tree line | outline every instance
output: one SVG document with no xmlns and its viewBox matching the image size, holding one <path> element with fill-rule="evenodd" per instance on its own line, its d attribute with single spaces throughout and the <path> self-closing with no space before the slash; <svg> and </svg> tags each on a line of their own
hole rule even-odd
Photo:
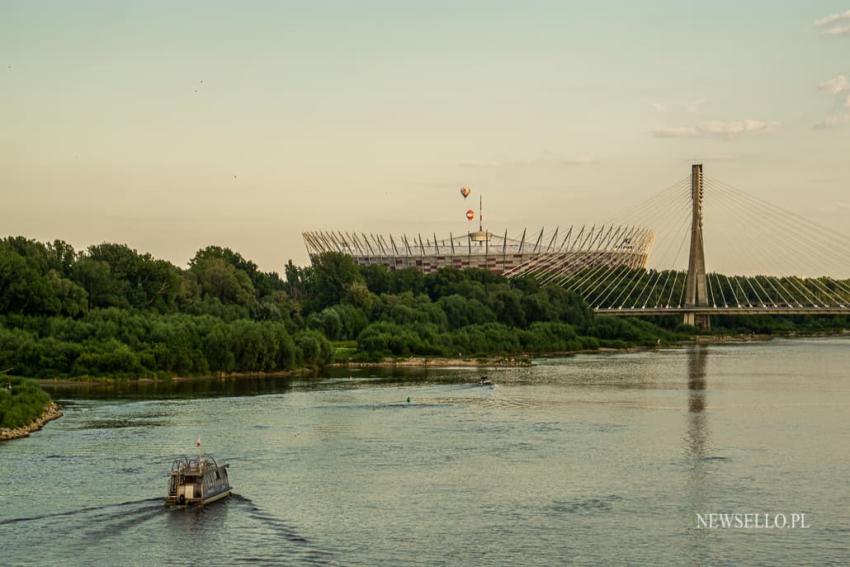
<svg viewBox="0 0 850 567">
<path fill-rule="evenodd" d="M 283 275 L 259 270 L 256 264 L 227 248 L 211 246 L 199 250 L 184 269 L 121 244 L 103 243 L 78 251 L 63 241 L 43 243 L 21 237 L 0 239 L 0 368 L 31 377 L 199 375 L 217 373 L 274 371 L 325 365 L 345 349 L 354 359 L 374 360 L 387 356 L 477 356 L 555 352 L 666 343 L 684 338 L 694 330 L 680 327 L 674 318 L 660 318 L 653 321 L 595 316 L 579 296 L 557 287 L 543 287 L 530 278 L 507 279 L 485 270 L 443 269 L 428 275 L 411 268 L 394 271 L 379 265 L 357 266 L 350 256 L 334 253 L 319 255 L 306 268 L 287 263 Z M 335 350 L 334 344 L 356 347 Z"/>
</svg>

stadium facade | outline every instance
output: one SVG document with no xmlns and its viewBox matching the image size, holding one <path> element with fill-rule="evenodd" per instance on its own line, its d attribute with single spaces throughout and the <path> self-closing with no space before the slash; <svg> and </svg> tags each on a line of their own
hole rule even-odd
<svg viewBox="0 0 850 567">
<path fill-rule="evenodd" d="M 446 238 L 401 235 L 397 236 L 368 233 L 346 233 L 338 231 L 311 231 L 303 233 L 304 242 L 311 260 L 317 255 L 327 252 L 336 252 L 350 255 L 358 265 L 383 265 L 392 270 L 414 268 L 429 273 L 444 267 L 464 268 L 481 268 L 511 277 L 526 274 L 532 275 L 539 274 L 568 276 L 584 269 L 622 266 L 626 268 L 645 268 L 655 239 L 654 231 L 634 226 L 604 225 L 600 227 L 569 227 L 564 231 L 557 229 L 548 235 L 542 230 L 529 238 L 525 229 L 519 237 L 509 238 L 506 230 L 502 236 L 482 229 L 455 237 L 451 234 Z"/>
</svg>

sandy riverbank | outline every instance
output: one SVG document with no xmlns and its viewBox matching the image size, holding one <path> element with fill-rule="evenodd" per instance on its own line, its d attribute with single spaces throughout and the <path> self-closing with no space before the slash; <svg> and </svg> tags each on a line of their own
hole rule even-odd
<svg viewBox="0 0 850 567">
<path fill-rule="evenodd" d="M 328 366 L 339 368 L 411 367 L 437 367 L 441 368 L 452 367 L 526 367 L 531 365 L 531 357 L 520 355 L 513 357 L 479 357 L 473 358 L 453 357 L 423 357 L 385 358 L 379 361 L 367 362 L 350 362 L 334 363 Z"/>
<path fill-rule="evenodd" d="M 594 349 L 588 349 L 534 353 L 527 353 L 505 357 L 415 357 L 387 357 L 380 361 L 364 362 L 349 362 L 335 363 L 328 366 L 342 368 L 381 368 L 404 367 L 527 367 L 532 365 L 532 360 L 536 358 L 550 358 L 574 356 L 581 354 L 611 354 L 653 351 L 662 348 L 681 348 L 697 344 L 713 344 L 759 342 L 771 340 L 778 337 L 770 335 L 757 335 L 714 336 L 710 335 L 697 336 L 692 339 L 670 344 L 651 346 L 632 346 L 620 348 L 602 347 Z"/>
</svg>

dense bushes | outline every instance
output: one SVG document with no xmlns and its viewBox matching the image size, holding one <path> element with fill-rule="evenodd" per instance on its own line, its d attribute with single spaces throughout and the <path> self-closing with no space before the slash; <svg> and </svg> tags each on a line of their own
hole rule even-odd
<svg viewBox="0 0 850 567">
<path fill-rule="evenodd" d="M 411 270 L 392 272 L 381 266 L 369 266 L 361 271 L 365 283 L 375 298 L 369 315 L 372 323 L 356 337 L 362 353 L 400 356 L 413 355 L 459 356 L 509 354 L 524 352 L 551 353 L 597 348 L 616 339 L 625 345 L 654 344 L 660 339 L 665 342 L 679 338 L 649 323 L 620 320 L 595 319 L 580 298 L 557 287 L 540 287 L 533 279 L 508 280 L 485 271 L 444 269 L 430 275 Z M 407 286 L 406 290 L 395 293 L 387 290 L 399 290 Z"/>
<path fill-rule="evenodd" d="M 321 332 L 307 330 L 301 332 L 296 335 L 295 340 L 299 354 L 299 361 L 302 365 L 315 366 L 320 366 L 331 362 L 333 355 L 333 347 L 327 339 Z"/>
<path fill-rule="evenodd" d="M 805 316 L 780 316 L 752 315 L 751 316 L 725 317 L 715 317 L 712 321 L 714 328 L 734 333 L 784 334 L 803 333 L 807 334 L 834 331 L 835 329 L 850 328 L 850 318 L 843 316 L 823 316 L 819 317 Z"/>
<path fill-rule="evenodd" d="M 400 356 L 415 355 L 466 356 L 513 354 L 523 352 L 554 353 L 598 348 L 599 342 L 593 337 L 579 336 L 573 325 L 557 322 L 535 322 L 527 329 L 518 329 L 494 322 L 470 325 L 442 333 L 436 325 L 401 325 L 390 322 L 377 322 L 366 328 L 357 339 L 362 352 Z"/>
<path fill-rule="evenodd" d="M 367 317 L 363 310 L 349 304 L 340 304 L 324 309 L 317 313 L 313 313 L 307 320 L 307 324 L 310 328 L 320 331 L 328 338 L 332 340 L 348 340 L 356 338 L 362 330 L 368 323 Z"/>
<path fill-rule="evenodd" d="M 111 308 L 93 311 L 79 320 L 14 316 L 0 317 L 0 368 L 12 368 L 16 373 L 36 377 L 61 376 L 152 376 L 162 372 L 178 375 L 230 372 L 275 371 L 327 363 L 331 357 L 331 344 L 322 334 L 310 332 L 307 351 L 302 350 L 300 336 L 292 337 L 282 323 L 244 319 L 228 322 L 207 315 L 199 316 L 180 314 L 167 315 Z"/>
<path fill-rule="evenodd" d="M 586 327 L 587 334 L 597 337 L 603 345 L 608 346 L 641 345 L 650 346 L 677 338 L 673 333 L 663 330 L 649 322 L 634 318 L 606 317 L 597 317 Z"/>
<path fill-rule="evenodd" d="M 433 355 L 442 354 L 443 350 L 438 340 L 439 334 L 436 327 L 432 324 L 404 325 L 389 321 L 380 321 L 369 326 L 358 336 L 358 347 L 366 353 L 389 354 L 400 356 L 409 355 Z"/>
<path fill-rule="evenodd" d="M 50 400 L 46 392 L 37 384 L 29 380 L 0 374 L 0 428 L 16 428 L 32 422 L 43 413 Z"/>
</svg>

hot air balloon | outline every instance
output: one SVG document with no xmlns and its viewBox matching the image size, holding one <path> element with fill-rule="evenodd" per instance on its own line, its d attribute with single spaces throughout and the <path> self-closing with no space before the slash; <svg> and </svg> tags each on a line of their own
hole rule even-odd
<svg viewBox="0 0 850 567">
<path fill-rule="evenodd" d="M 461 187 L 460 192 L 464 198 L 466 198 L 470 195 L 471 191 L 471 190 L 468 186 L 465 186 Z"/>
<path fill-rule="evenodd" d="M 472 221 L 474 219 L 475 215 L 474 211 L 472 209 L 468 209 L 466 213 L 466 217 L 468 221 Z"/>
</svg>

